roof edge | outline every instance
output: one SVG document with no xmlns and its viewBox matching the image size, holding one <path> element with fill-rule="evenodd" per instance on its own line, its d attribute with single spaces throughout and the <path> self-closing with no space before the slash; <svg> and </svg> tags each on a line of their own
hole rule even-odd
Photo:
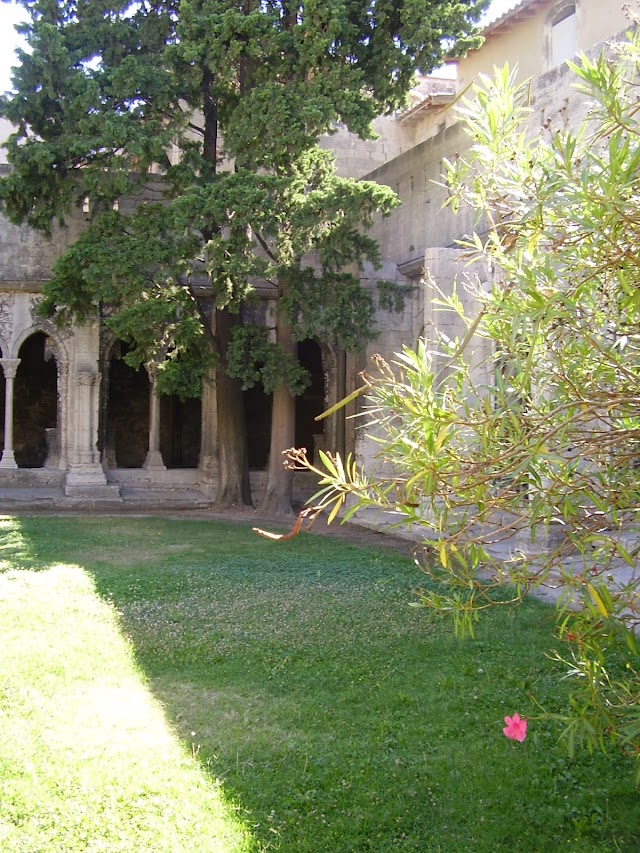
<svg viewBox="0 0 640 853">
<path fill-rule="evenodd" d="M 522 18 L 530 15 L 539 8 L 549 3 L 549 0 L 521 0 L 511 9 L 506 11 L 483 27 L 480 31 L 481 35 L 485 36 L 494 34 L 495 32 L 512 25 Z"/>
</svg>

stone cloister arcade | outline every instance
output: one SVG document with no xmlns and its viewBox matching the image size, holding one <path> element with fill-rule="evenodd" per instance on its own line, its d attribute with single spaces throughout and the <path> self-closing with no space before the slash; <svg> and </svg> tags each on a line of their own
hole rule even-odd
<svg viewBox="0 0 640 853">
<path fill-rule="evenodd" d="M 205 382 L 201 399 L 183 399 L 155 394 L 156 365 L 148 364 L 135 370 L 125 362 L 126 344 L 115 339 L 97 322 L 65 329 L 39 317 L 37 307 L 40 298 L 37 293 L 0 293 L 0 497 L 18 489 L 59 491 L 64 503 L 91 505 L 121 503 L 128 493 L 137 492 L 141 500 L 183 495 L 186 502 L 206 504 L 214 498 L 217 477 L 215 388 L 213 382 Z M 313 418 L 338 398 L 330 378 L 334 374 L 335 354 L 312 340 L 299 344 L 299 356 L 312 375 L 311 387 L 296 401 L 296 445 L 315 449 L 323 443 L 322 427 Z M 244 393 L 253 493 L 260 494 L 269 452 L 271 398 L 257 388 Z"/>
</svg>

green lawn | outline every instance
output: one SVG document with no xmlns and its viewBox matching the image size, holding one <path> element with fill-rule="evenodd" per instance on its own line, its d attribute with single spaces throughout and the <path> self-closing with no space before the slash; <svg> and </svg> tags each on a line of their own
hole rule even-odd
<svg viewBox="0 0 640 853">
<path fill-rule="evenodd" d="M 422 577 L 409 560 L 310 534 L 280 544 L 261 539 L 240 524 L 148 518 L 3 517 L 0 521 L 0 846 L 1 853 L 73 853 L 77 851 L 137 853 L 194 853 L 272 850 L 315 853 L 349 851 L 634 851 L 640 849 L 640 797 L 632 786 L 634 767 L 621 757 L 582 754 L 572 762 L 563 753 L 553 723 L 536 721 L 532 692 L 551 710 L 563 709 L 565 689 L 543 652 L 552 645 L 550 612 L 537 602 L 487 618 L 474 641 L 458 642 L 423 610 L 407 606 Z M 528 740 L 519 745 L 502 736 L 503 717 L 516 711 L 530 719 Z"/>
</svg>

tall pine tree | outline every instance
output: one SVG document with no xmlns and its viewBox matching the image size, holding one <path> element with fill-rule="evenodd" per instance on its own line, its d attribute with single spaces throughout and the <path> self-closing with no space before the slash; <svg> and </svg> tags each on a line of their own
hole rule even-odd
<svg viewBox="0 0 640 853">
<path fill-rule="evenodd" d="M 358 268 L 366 259 L 376 261 L 376 246 L 362 232 L 377 210 L 388 211 L 393 203 L 391 192 L 375 185 L 336 178 L 330 158 L 316 142 L 338 122 L 364 138 L 370 137 L 372 119 L 401 105 L 417 70 L 427 71 L 477 42 L 473 28 L 488 0 L 313 0 L 292 4 L 278 0 L 22 0 L 31 18 L 22 28 L 30 47 L 14 74 L 14 93 L 1 100 L 0 113 L 17 127 L 7 147 L 13 171 L 0 182 L 0 200 L 9 219 L 49 232 L 54 221 L 63 221 L 84 198 L 90 198 L 91 219 L 85 232 L 60 260 L 46 289 L 45 308 L 63 319 L 85 319 L 101 308 L 113 330 L 134 345 L 126 358 L 140 362 L 165 354 L 157 389 L 187 395 L 197 393 L 203 374 L 215 364 L 220 472 L 217 503 L 250 502 L 241 388 L 257 378 L 274 394 L 271 466 L 265 509 L 284 512 L 290 504 L 290 476 L 280 465 L 280 452 L 293 442 L 294 396 L 305 383 L 295 356 L 295 341 L 308 336 L 335 339 L 348 346 L 365 332 L 372 307 L 358 280 Z M 240 308 L 254 297 L 256 281 L 268 283 L 276 301 L 276 340 L 240 324 Z"/>
</svg>

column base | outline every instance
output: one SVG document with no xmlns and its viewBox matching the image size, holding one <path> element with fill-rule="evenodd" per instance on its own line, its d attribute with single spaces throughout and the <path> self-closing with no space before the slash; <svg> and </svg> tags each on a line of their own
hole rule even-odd
<svg viewBox="0 0 640 853">
<path fill-rule="evenodd" d="M 13 450 L 4 450 L 1 457 L 0 462 L 0 469 L 18 469 Z"/>
<path fill-rule="evenodd" d="M 166 471 L 167 470 L 160 451 L 149 451 L 142 466 L 144 470 Z"/>
<path fill-rule="evenodd" d="M 91 465 L 71 465 L 66 477 L 64 491 L 66 496 L 86 499 L 91 501 L 98 500 L 118 503 L 122 502 L 119 486 L 115 484 L 108 484 L 102 467 L 98 464 Z"/>
</svg>

